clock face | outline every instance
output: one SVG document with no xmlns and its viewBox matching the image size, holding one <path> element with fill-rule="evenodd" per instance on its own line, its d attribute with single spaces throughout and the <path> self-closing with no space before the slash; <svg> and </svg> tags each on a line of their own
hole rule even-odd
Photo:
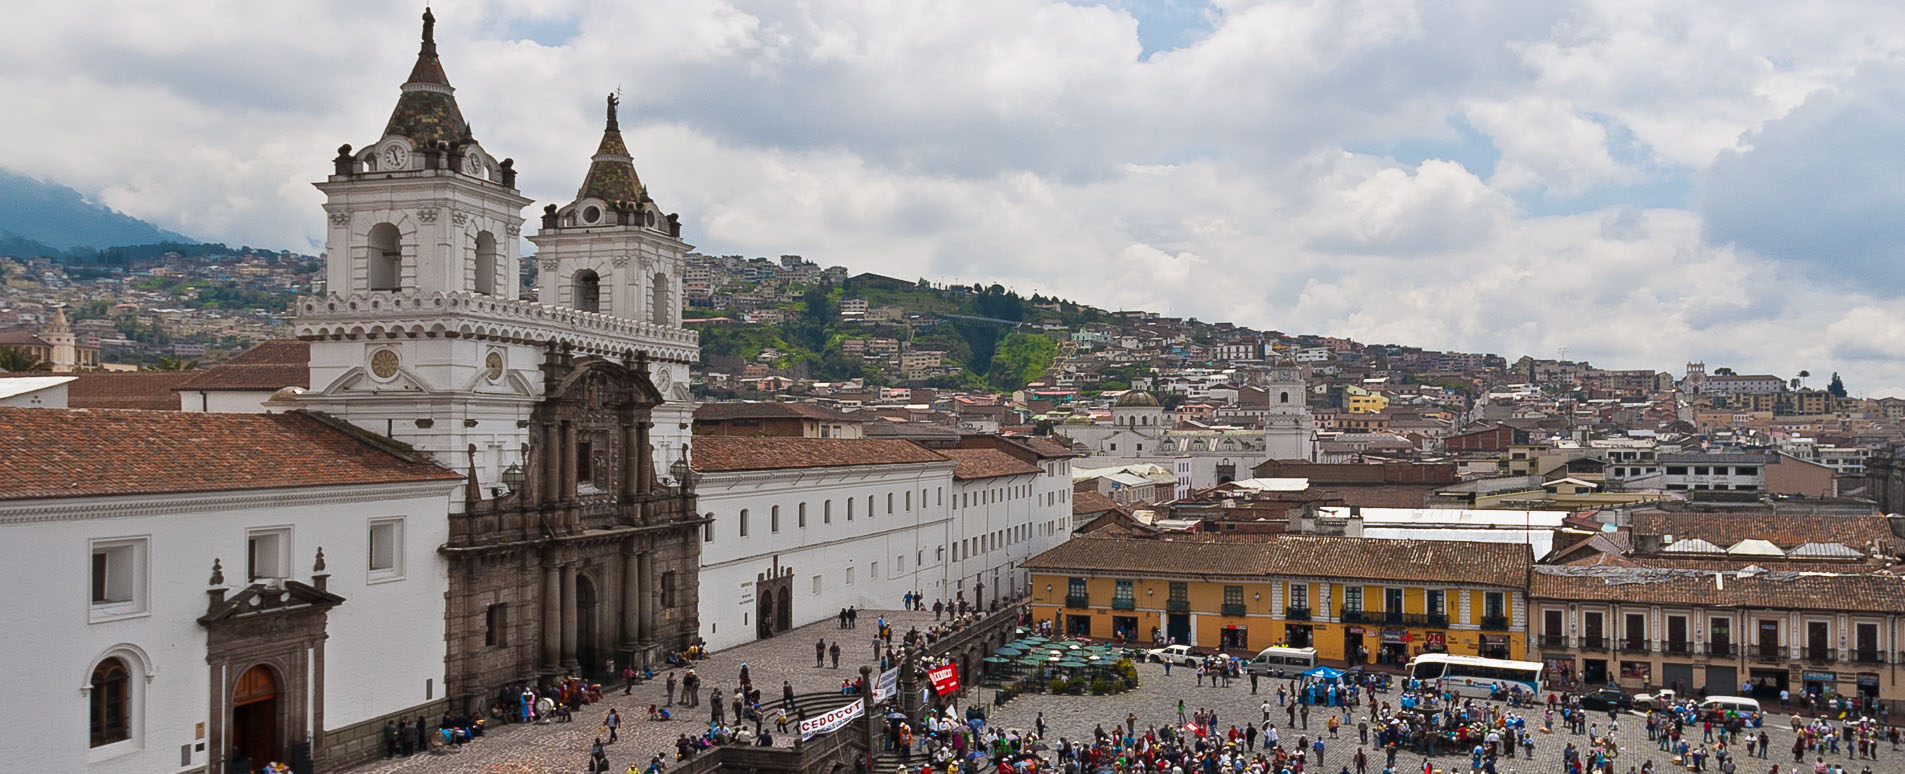
<svg viewBox="0 0 1905 774">
<path fill-rule="evenodd" d="M 397 374 L 399 360 L 396 352 L 386 349 L 375 351 L 370 360 L 370 368 L 373 375 L 380 379 L 389 379 Z"/>
<path fill-rule="evenodd" d="M 1281 381 L 1287 381 L 1293 379 L 1293 372 L 1288 369 L 1280 369 L 1276 371 L 1275 378 Z"/>
<path fill-rule="evenodd" d="M 383 168 L 387 170 L 403 169 L 408 167 L 409 151 L 401 145 L 393 145 L 384 149 L 381 159 Z"/>
<path fill-rule="evenodd" d="M 483 177 L 484 163 L 478 154 L 473 153 L 466 156 L 464 162 L 464 172 L 470 176 Z"/>
<path fill-rule="evenodd" d="M 487 356 L 485 360 L 485 367 L 487 374 L 487 378 L 493 381 L 498 379 L 503 375 L 504 363 L 502 355 L 498 352 L 491 351 Z"/>
</svg>

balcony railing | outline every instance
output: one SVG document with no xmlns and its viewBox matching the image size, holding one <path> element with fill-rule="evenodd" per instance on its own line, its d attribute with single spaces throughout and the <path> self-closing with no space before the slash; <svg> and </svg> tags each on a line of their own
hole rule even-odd
<svg viewBox="0 0 1905 774">
<path fill-rule="evenodd" d="M 1286 606 L 1284 617 L 1289 620 L 1309 621 L 1312 616 L 1310 607 L 1305 606 Z"/>
<path fill-rule="evenodd" d="M 1172 612 L 1188 612 L 1190 609 L 1190 602 L 1186 599 L 1173 599 L 1167 601 L 1166 606 L 1167 611 Z"/>
<path fill-rule="evenodd" d="M 1785 660 L 1782 652 L 1782 648 L 1776 644 L 1763 644 L 1758 647 L 1755 653 L 1757 660 L 1768 662 L 1780 662 Z"/>
<path fill-rule="evenodd" d="M 1647 642 L 1643 640 L 1626 640 L 1621 643 L 1619 648 L 1621 652 L 1630 653 L 1644 653 L 1649 652 L 1649 646 Z"/>
<path fill-rule="evenodd" d="M 1340 612 L 1339 620 L 1343 622 L 1348 623 L 1363 623 L 1374 622 L 1377 616 L 1360 609 L 1345 609 Z"/>
<path fill-rule="evenodd" d="M 1808 661 L 1816 663 L 1829 663 L 1835 660 L 1835 656 L 1834 651 L 1830 648 L 1823 648 L 1807 647 L 1805 650 L 1805 656 Z"/>
<path fill-rule="evenodd" d="M 1510 625 L 1508 617 L 1504 615 L 1485 615 L 1481 617 L 1480 628 L 1486 630 L 1504 631 L 1509 629 Z"/>
<path fill-rule="evenodd" d="M 1397 623 L 1408 626 L 1416 626 L 1432 628 L 1445 628 L 1449 625 L 1447 615 L 1440 613 L 1418 614 L 1410 613 L 1408 614 L 1397 614 L 1392 623 Z"/>
<path fill-rule="evenodd" d="M 1242 603 L 1224 603 L 1221 607 L 1221 615 L 1228 616 L 1239 617 L 1245 615 L 1245 605 Z"/>
<path fill-rule="evenodd" d="M 1691 647 L 1689 642 L 1676 642 L 1670 641 L 1662 644 L 1662 652 L 1668 655 L 1679 656 L 1686 656 L 1691 654 Z"/>
<path fill-rule="evenodd" d="M 1594 636 L 1587 636 L 1582 638 L 1580 648 L 1581 650 L 1598 651 L 1603 651 L 1608 649 L 1608 643 L 1605 638 Z"/>
<path fill-rule="evenodd" d="M 1135 609 L 1135 598 L 1114 598 L 1111 605 L 1112 609 L 1125 610 L 1131 610 Z"/>
<path fill-rule="evenodd" d="M 1085 608 L 1089 607 L 1089 599 L 1087 595 L 1067 595 L 1066 600 L 1066 607 L 1071 608 Z"/>
<path fill-rule="evenodd" d="M 1856 649 L 1851 652 L 1851 660 L 1856 663 L 1871 664 L 1878 664 L 1885 663 L 1885 651 L 1870 649 Z"/>
<path fill-rule="evenodd" d="M 1733 644 L 1726 642 L 1709 642 L 1706 649 L 1708 655 L 1714 657 L 1733 657 L 1738 652 Z"/>
<path fill-rule="evenodd" d="M 1544 634 L 1539 637 L 1538 642 L 1539 647 L 1546 648 L 1559 649 L 1567 647 L 1567 639 L 1565 635 L 1556 635 Z"/>
</svg>

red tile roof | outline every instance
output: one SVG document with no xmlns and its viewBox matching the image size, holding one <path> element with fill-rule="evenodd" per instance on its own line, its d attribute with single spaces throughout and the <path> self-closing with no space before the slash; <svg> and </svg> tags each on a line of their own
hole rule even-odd
<svg viewBox="0 0 1905 774">
<path fill-rule="evenodd" d="M 971 449 L 951 448 L 938 451 L 955 461 L 954 479 L 966 480 L 1018 475 L 1037 474 L 1042 471 L 1039 467 L 1025 462 L 1009 454 L 995 449 Z"/>
<path fill-rule="evenodd" d="M 173 389 L 195 391 L 244 390 L 272 391 L 291 386 L 309 389 L 309 342 L 295 339 L 273 339 L 262 342 L 222 363 L 195 372 Z"/>
<path fill-rule="evenodd" d="M 851 416 L 826 406 L 812 403 L 792 403 L 744 401 L 703 404 L 696 409 L 694 416 L 696 421 L 719 421 L 743 419 L 761 420 L 770 419 L 808 419 L 831 422 L 846 422 L 863 423 L 869 421 L 869 416 Z"/>
<path fill-rule="evenodd" d="M 147 493 L 170 493 L 427 481 L 456 481 L 461 475 L 402 452 L 398 447 L 330 420 L 303 414 L 212 414 L 169 411 L 88 410 L 0 407 L 0 500 Z"/>
<path fill-rule="evenodd" d="M 129 372 L 89 371 L 69 374 L 78 378 L 67 386 L 67 408 L 117 409 L 134 409 L 178 411 L 180 406 L 179 397 L 172 389 L 195 373 L 187 371 L 151 371 Z M 46 376 L 52 374 L 42 373 L 0 374 L 0 378 L 15 376 Z"/>
<path fill-rule="evenodd" d="M 947 457 L 907 441 L 895 439 L 840 439 L 734 436 L 695 436 L 691 448 L 691 461 L 695 471 L 703 473 L 782 469 L 944 462 Z"/>
</svg>

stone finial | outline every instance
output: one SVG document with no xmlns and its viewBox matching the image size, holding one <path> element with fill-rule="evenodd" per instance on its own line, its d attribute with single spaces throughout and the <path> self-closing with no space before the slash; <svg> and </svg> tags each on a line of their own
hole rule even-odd
<svg viewBox="0 0 1905 774">
<path fill-rule="evenodd" d="M 219 559 L 215 557 L 211 576 L 207 585 L 216 586 L 221 586 L 225 584 L 225 578 L 222 569 L 222 565 Z"/>
<path fill-rule="evenodd" d="M 313 568 L 313 573 L 324 573 L 326 570 L 326 564 L 323 550 L 321 546 L 317 548 L 315 562 Z"/>
</svg>

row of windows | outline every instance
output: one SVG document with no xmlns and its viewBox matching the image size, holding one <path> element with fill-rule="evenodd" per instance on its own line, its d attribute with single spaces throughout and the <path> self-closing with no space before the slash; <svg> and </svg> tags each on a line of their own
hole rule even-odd
<svg viewBox="0 0 1905 774">
<path fill-rule="evenodd" d="M 736 516 L 737 533 L 739 537 L 748 537 L 752 526 L 750 509 L 741 509 Z M 777 534 L 782 530 L 781 506 L 775 505 L 769 509 L 768 524 L 770 534 Z M 808 525 L 808 503 L 803 502 L 796 505 L 796 528 L 805 529 Z M 821 502 L 821 518 L 823 524 L 832 524 L 834 500 L 828 499 Z M 904 499 L 898 500 L 899 508 L 911 513 L 914 501 L 912 490 L 898 494 Z M 856 517 L 857 498 L 844 499 L 845 518 L 850 521 Z M 886 515 L 893 515 L 896 511 L 896 493 L 888 492 L 885 497 Z M 876 510 L 876 495 L 868 495 L 865 499 L 865 514 L 871 519 Z M 704 526 L 704 542 L 713 542 L 715 538 L 715 524 L 711 521 Z M 922 505 L 927 502 L 928 490 L 919 490 L 919 500 Z M 936 491 L 938 502 L 943 505 L 943 486 Z M 711 512 L 707 517 L 712 520 L 716 516 Z"/>
<path fill-rule="evenodd" d="M 1698 466 L 1668 465 L 1666 469 L 1666 474 L 1679 476 L 1690 475 L 1728 475 L 1729 466 Z M 1754 476 L 1759 474 L 1758 466 L 1732 466 L 1732 475 L 1745 476 Z"/>
<path fill-rule="evenodd" d="M 94 540 L 90 542 L 89 619 L 96 622 L 140 615 L 148 612 L 149 556 L 149 537 L 137 536 Z M 291 577 L 296 572 L 293 547 L 293 529 L 288 526 L 249 529 L 246 535 L 242 582 L 246 584 L 266 579 Z M 404 576 L 403 517 L 369 519 L 366 529 L 366 581 L 373 583 L 400 579 Z"/>
<path fill-rule="evenodd" d="M 1430 589 L 1425 592 L 1426 612 L 1431 615 L 1446 615 L 1445 591 L 1438 589 Z M 1288 607 L 1309 608 L 1309 588 L 1307 584 L 1288 584 Z M 1484 592 L 1484 614 L 1488 616 L 1504 616 L 1505 595 L 1501 592 Z M 1364 610 L 1363 587 L 1349 586 L 1344 589 L 1344 610 L 1349 611 Z M 1384 588 L 1383 610 L 1397 612 L 1403 611 L 1403 590 L 1399 588 Z M 1121 602 L 1134 601 L 1134 580 L 1119 579 L 1114 581 L 1114 599 Z M 1226 585 L 1224 589 L 1224 605 L 1242 605 L 1244 589 L 1242 585 Z M 1169 585 L 1169 600 L 1181 602 L 1189 600 L 1187 582 L 1171 581 Z M 1081 577 L 1068 578 L 1068 594 L 1081 597 L 1086 595 L 1086 580 Z"/>
</svg>

